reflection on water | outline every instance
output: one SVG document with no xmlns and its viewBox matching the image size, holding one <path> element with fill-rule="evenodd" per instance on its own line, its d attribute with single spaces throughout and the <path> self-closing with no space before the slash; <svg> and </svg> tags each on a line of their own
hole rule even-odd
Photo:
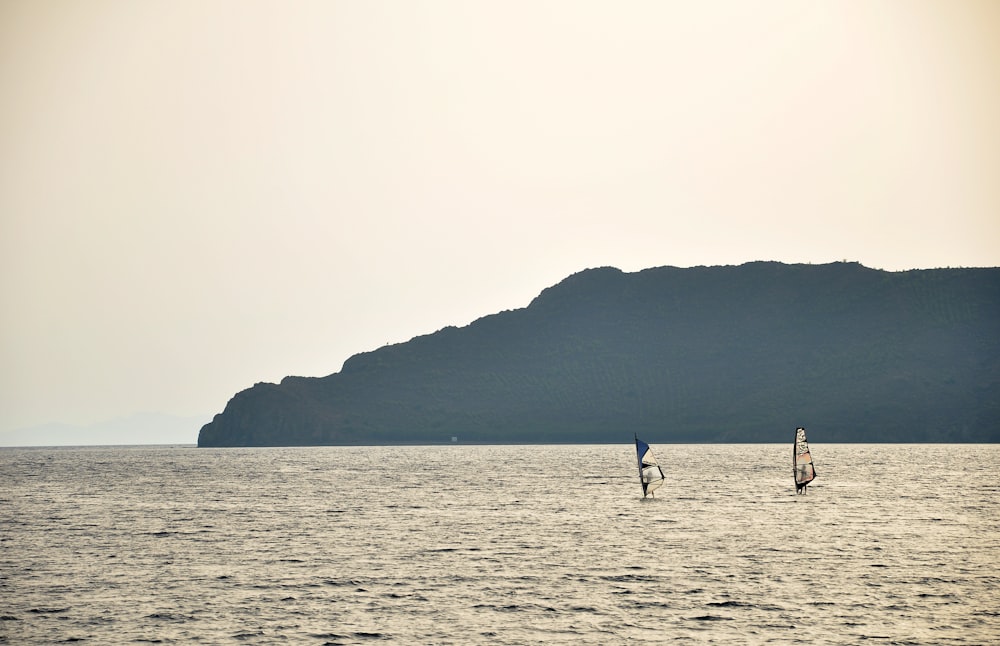
<svg viewBox="0 0 1000 646">
<path fill-rule="evenodd" d="M 1000 641 L 997 602 L 1000 514 L 994 470 L 1000 450 L 996 445 L 824 445 L 811 439 L 818 475 L 806 496 L 795 496 L 789 445 L 652 445 L 668 479 L 652 499 L 642 500 L 633 446 L 473 446 L 244 449 L 146 448 L 0 449 L 0 640 L 19 644 L 81 640 L 99 645 L 139 641 L 231 643 L 355 643 L 384 640 L 426 643 L 483 643 L 750 642 L 978 644 Z"/>
</svg>

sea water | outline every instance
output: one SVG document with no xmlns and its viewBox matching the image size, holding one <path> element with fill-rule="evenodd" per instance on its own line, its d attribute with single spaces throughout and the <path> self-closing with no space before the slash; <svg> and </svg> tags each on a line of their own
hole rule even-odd
<svg viewBox="0 0 1000 646">
<path fill-rule="evenodd" d="M 982 644 L 1000 642 L 1000 504 L 996 474 L 1000 445 L 811 445 L 818 476 L 806 495 L 794 495 L 790 445 L 660 445 L 652 443 L 668 479 L 652 499 L 642 499 L 633 445 L 337 447 L 236 449 L 139 447 L 1 449 L 0 458 L 0 642 L 19 644 L 59 643 L 352 644 L 378 642 L 435 644 L 636 643 Z"/>
</svg>

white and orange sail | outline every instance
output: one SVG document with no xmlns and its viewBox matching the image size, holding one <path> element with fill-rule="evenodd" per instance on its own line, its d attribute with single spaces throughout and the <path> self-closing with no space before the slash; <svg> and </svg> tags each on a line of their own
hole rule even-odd
<svg viewBox="0 0 1000 646">
<path fill-rule="evenodd" d="M 795 437 L 793 447 L 793 471 L 797 492 L 805 488 L 816 476 L 815 470 L 806 435 L 806 430 L 802 427 L 798 427 L 795 432 Z"/>
</svg>

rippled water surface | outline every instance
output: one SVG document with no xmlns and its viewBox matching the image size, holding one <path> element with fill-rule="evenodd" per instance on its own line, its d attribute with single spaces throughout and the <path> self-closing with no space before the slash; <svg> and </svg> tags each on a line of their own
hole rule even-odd
<svg viewBox="0 0 1000 646">
<path fill-rule="evenodd" d="M 477 446 L 230 449 L 175 447 L 0 449 L 0 641 L 21 644 L 79 641 L 97 644 L 153 642 L 350 644 L 378 641 L 422 643 L 808 643 L 980 644 L 1000 642 L 1000 506 L 996 473 L 998 445 L 825 445 L 813 440 L 818 477 L 807 496 L 794 496 L 789 445 L 652 445 L 670 479 L 654 499 L 641 500 L 632 445 L 582 446 Z"/>
</svg>

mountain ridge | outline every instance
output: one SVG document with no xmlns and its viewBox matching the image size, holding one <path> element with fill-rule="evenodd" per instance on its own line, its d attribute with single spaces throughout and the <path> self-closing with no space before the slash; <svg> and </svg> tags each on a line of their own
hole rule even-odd
<svg viewBox="0 0 1000 646">
<path fill-rule="evenodd" d="M 526 307 L 484 316 L 461 328 L 451 327 L 350 357 L 339 372 L 323 377 L 287 377 L 278 384 L 259 384 L 238 394 L 199 433 L 199 446 L 237 446 L 444 442 L 457 435 L 462 442 L 614 442 L 637 431 L 652 441 L 784 441 L 789 430 L 802 423 L 827 441 L 998 441 L 1000 422 L 1000 348 L 996 333 L 1000 319 L 1000 269 L 942 269 L 887 272 L 852 263 L 797 265 L 760 261 L 737 266 L 680 268 L 665 266 L 628 273 L 612 267 L 584 269 L 543 290 Z"/>
</svg>

